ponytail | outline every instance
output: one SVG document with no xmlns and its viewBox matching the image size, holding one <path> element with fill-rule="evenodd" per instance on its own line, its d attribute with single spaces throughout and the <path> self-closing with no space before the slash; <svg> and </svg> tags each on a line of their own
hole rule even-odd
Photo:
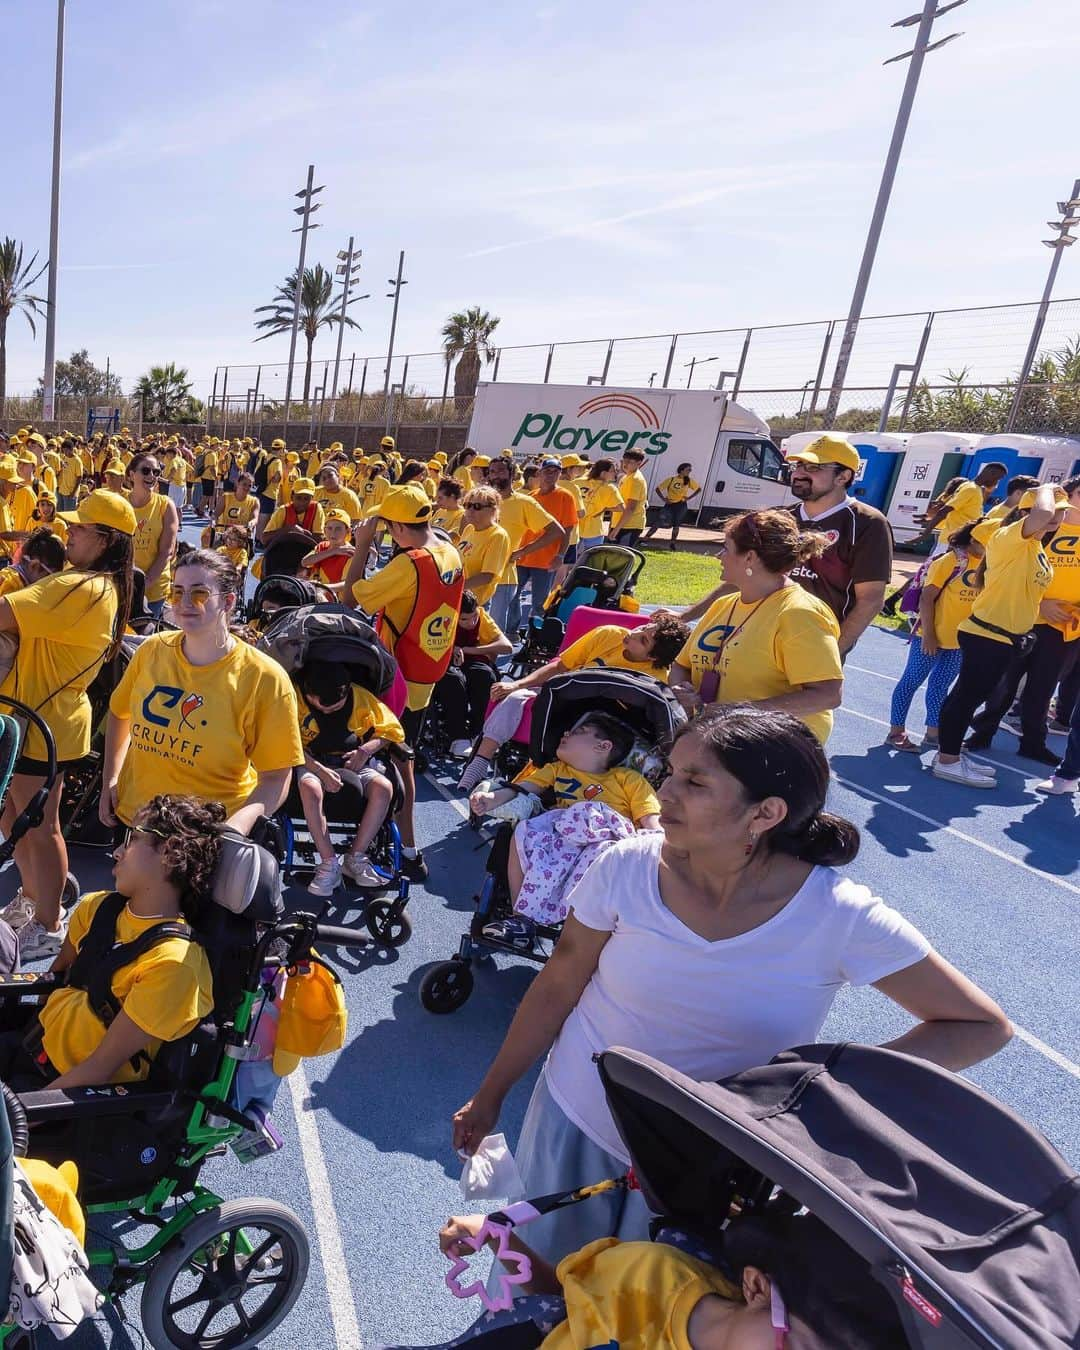
<svg viewBox="0 0 1080 1350">
<path fill-rule="evenodd" d="M 796 829 L 786 831 L 782 825 L 768 835 L 771 851 L 795 857 L 808 864 L 831 867 L 841 866 L 850 862 L 857 856 L 861 841 L 858 829 L 852 822 L 824 811 L 818 811 Z"/>
</svg>

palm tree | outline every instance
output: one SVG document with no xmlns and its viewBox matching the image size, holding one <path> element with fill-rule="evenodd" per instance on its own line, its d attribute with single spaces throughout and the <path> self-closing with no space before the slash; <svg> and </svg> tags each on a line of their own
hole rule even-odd
<svg viewBox="0 0 1080 1350">
<path fill-rule="evenodd" d="M 7 236 L 0 245 L 0 410 L 2 410 L 6 392 L 6 335 L 8 319 L 15 309 L 21 309 L 35 337 L 36 331 L 34 316 L 44 317 L 47 301 L 42 297 L 32 294 L 30 289 L 47 269 L 47 262 L 34 272 L 37 253 L 24 265 L 22 245 Z"/>
<path fill-rule="evenodd" d="M 317 263 L 314 268 L 305 269 L 300 298 L 300 328 L 303 333 L 307 346 L 303 397 L 304 403 L 309 400 L 313 345 L 320 328 L 344 322 L 348 327 L 359 328 L 355 320 L 346 314 L 343 321 L 340 311 L 332 309 L 333 275 Z M 271 303 L 256 308 L 255 314 L 268 313 L 270 317 L 255 322 L 256 329 L 267 329 L 255 341 L 291 332 L 295 304 L 297 271 L 288 276 Z"/>
<path fill-rule="evenodd" d="M 187 371 L 171 362 L 164 365 L 154 366 L 136 382 L 133 395 L 142 402 L 143 420 L 166 423 L 182 421 L 191 411 L 191 386 Z"/>
<path fill-rule="evenodd" d="M 454 374 L 455 406 L 459 412 L 467 411 L 475 395 L 483 363 L 493 360 L 494 352 L 489 340 L 501 319 L 475 306 L 465 311 L 452 314 L 444 325 L 442 331 L 444 355 L 448 366 L 457 356 L 457 364 Z"/>
</svg>

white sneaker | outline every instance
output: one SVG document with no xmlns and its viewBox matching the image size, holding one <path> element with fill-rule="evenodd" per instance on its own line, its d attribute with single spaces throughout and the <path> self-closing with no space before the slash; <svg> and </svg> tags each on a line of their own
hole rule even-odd
<svg viewBox="0 0 1080 1350">
<path fill-rule="evenodd" d="M 1038 783 L 1034 786 L 1036 791 L 1053 795 L 1070 795 L 1076 793 L 1080 787 L 1080 779 L 1062 778 L 1055 774 L 1048 779 Z"/>
<path fill-rule="evenodd" d="M 449 747 L 449 753 L 451 757 L 462 759 L 467 758 L 471 752 L 473 743 L 471 740 L 462 738 L 452 741 Z"/>
<path fill-rule="evenodd" d="M 931 765 L 934 777 L 966 786 L 993 788 L 997 786 L 996 779 L 991 776 L 981 773 L 972 761 L 961 758 L 957 763 L 945 764 L 940 761 L 940 756 L 936 755 Z"/>
<path fill-rule="evenodd" d="M 36 919 L 32 918 L 17 932 L 20 961 L 26 963 L 53 958 L 59 953 L 67 934 L 67 918 L 61 917 L 60 926 L 56 932 L 47 931 Z"/>
<path fill-rule="evenodd" d="M 382 887 L 387 885 L 391 879 L 379 873 L 366 855 L 350 853 L 344 857 L 342 868 L 344 875 L 355 884 L 361 887 Z"/>
<path fill-rule="evenodd" d="M 308 893 L 320 897 L 330 897 L 342 884 L 342 867 L 340 862 L 336 857 L 328 861 L 320 862 L 307 889 Z"/>
<path fill-rule="evenodd" d="M 0 913 L 0 918 L 8 924 L 13 930 L 17 932 L 33 919 L 35 914 L 34 902 L 26 896 L 20 886 L 11 900 Z"/>
<path fill-rule="evenodd" d="M 484 779 L 489 778 L 491 771 L 491 765 L 488 760 L 478 755 L 465 767 L 457 786 L 459 791 L 469 795 Z"/>
<path fill-rule="evenodd" d="M 1019 736 L 1022 731 L 1021 720 L 1019 714 L 1014 714 L 1010 713 L 1003 717 L 1000 724 L 1003 728 Z"/>
<path fill-rule="evenodd" d="M 962 751 L 961 758 L 969 764 L 975 773 L 989 777 L 996 778 L 998 773 L 997 767 L 985 761 L 980 760 L 974 756 Z"/>
</svg>

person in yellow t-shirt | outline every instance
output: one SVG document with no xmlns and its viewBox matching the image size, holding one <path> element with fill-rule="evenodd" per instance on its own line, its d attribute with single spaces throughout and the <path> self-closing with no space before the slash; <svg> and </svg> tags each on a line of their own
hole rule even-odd
<svg viewBox="0 0 1080 1350">
<path fill-rule="evenodd" d="M 254 479 L 250 473 L 242 472 L 237 475 L 235 492 L 224 492 L 217 517 L 216 525 L 222 529 L 232 526 L 241 526 L 250 538 L 257 520 L 259 508 L 258 498 L 253 491 Z"/>
<path fill-rule="evenodd" d="M 618 486 L 624 502 L 622 513 L 613 515 L 609 540 L 614 543 L 632 546 L 637 543 L 646 524 L 648 487 L 641 469 L 646 457 L 643 451 L 629 448 L 622 456 L 620 476 Z"/>
<path fill-rule="evenodd" d="M 1007 477 L 1008 472 L 1005 465 L 996 462 L 983 465 L 974 480 L 965 480 L 948 496 L 943 504 L 943 514 L 934 522 L 938 535 L 940 552 L 947 547 L 947 540 L 964 525 L 975 522 L 983 515 L 987 501 L 993 494 L 1001 480 Z"/>
<path fill-rule="evenodd" d="M 361 888 L 386 886 L 387 879 L 366 855 L 392 804 L 393 786 L 380 757 L 389 746 L 404 743 L 404 728 L 388 707 L 369 691 L 351 683 L 340 666 L 315 660 L 305 665 L 298 678 L 300 733 L 304 748 L 304 764 L 297 774 L 297 790 L 319 859 L 308 892 L 315 896 L 330 897 L 346 877 Z M 356 832 L 344 857 L 338 859 L 328 829 L 325 804 L 328 793 L 337 810 L 336 819 L 358 820 Z"/>
<path fill-rule="evenodd" d="M 250 536 L 244 528 L 236 524 L 225 528 L 222 538 L 222 542 L 215 551 L 233 565 L 242 576 L 248 565 L 249 557 Z"/>
<path fill-rule="evenodd" d="M 829 547 L 824 533 L 800 532 L 794 518 L 784 510 L 746 512 L 726 523 L 722 574 L 724 582 L 738 589 L 717 599 L 700 620 L 672 668 L 670 682 L 674 692 L 688 712 L 713 703 L 751 703 L 782 710 L 802 719 L 823 745 L 832 730 L 832 711 L 841 701 L 843 675 L 838 645 L 839 626 L 832 610 L 789 579 L 791 570 Z"/>
<path fill-rule="evenodd" d="M 663 504 L 656 522 L 645 532 L 644 539 L 652 538 L 660 524 L 667 523 L 671 526 L 670 551 L 676 551 L 679 530 L 689 510 L 689 502 L 701 492 L 701 485 L 690 476 L 691 462 L 679 464 L 675 475 L 665 479 L 657 485 L 656 490 Z"/>
<path fill-rule="evenodd" d="M 346 512 L 351 523 L 357 524 L 364 515 L 364 508 L 358 495 L 350 489 L 342 485 L 339 467 L 336 463 L 330 462 L 322 466 L 317 477 L 316 501 L 325 513 L 332 509 L 342 510 Z"/>
<path fill-rule="evenodd" d="M 177 449 L 173 447 L 165 451 L 162 460 L 162 480 L 166 486 L 167 494 L 180 512 L 185 504 L 187 486 L 190 475 L 190 466 Z"/>
<path fill-rule="evenodd" d="M 130 824 L 140 804 L 160 789 L 224 803 L 231 824 L 245 834 L 261 815 L 271 816 L 286 798 L 292 769 L 303 761 L 293 687 L 281 665 L 229 633 L 229 623 L 238 599 L 239 578 L 235 567 L 217 553 L 195 549 L 177 565 L 169 595 L 172 618 L 180 630 L 149 637 L 137 648 L 110 699 L 99 815 L 105 825 Z"/>
<path fill-rule="evenodd" d="M 983 588 L 968 617 L 960 623 L 958 633 L 961 652 L 961 670 L 941 711 L 939 722 L 939 751 L 931 767 L 935 776 L 961 785 L 985 788 L 996 786 L 996 781 L 978 762 L 962 755 L 968 727 L 974 728 L 966 747 L 974 749 L 987 747 L 994 732 L 986 722 L 981 729 L 974 715 L 1014 664 L 1025 659 L 1033 640 L 1029 637 L 1054 571 L 1044 544 L 1045 537 L 1063 522 L 1069 499 L 1051 484 L 1046 484 L 1025 494 L 1015 511 L 987 541 Z"/>
<path fill-rule="evenodd" d="M 66 543 L 68 532 L 66 523 L 57 513 L 56 496 L 43 490 L 38 495 L 38 504 L 31 521 L 32 531 L 43 527 L 57 536 L 62 543 Z"/>
<path fill-rule="evenodd" d="M 57 485 L 58 506 L 62 509 L 71 509 L 75 504 L 75 497 L 78 484 L 84 472 L 84 465 L 72 441 L 65 440 L 62 445 L 62 460 Z"/>
<path fill-rule="evenodd" d="M 90 493 L 75 511 L 63 514 L 70 530 L 64 552 L 71 567 L 0 599 L 0 632 L 18 640 L 17 655 L 0 691 L 38 711 L 52 730 L 59 772 L 46 801 L 43 823 L 27 834 L 14 851 L 21 887 L 2 915 L 18 933 L 21 957 L 27 961 L 57 954 L 65 931 L 59 908 L 68 873 L 67 847 L 58 819 L 65 767 L 85 757 L 90 747 L 92 714 L 87 690 L 105 661 L 117 654 L 130 612 L 132 588 L 132 539 L 137 521 L 127 499 L 100 489 Z M 44 784 L 47 771 L 46 749 L 39 732 L 30 727 L 10 784 L 0 823 L 7 835 L 17 814 L 26 808 Z"/>
<path fill-rule="evenodd" d="M 464 526 L 464 510 L 462 504 L 464 491 L 460 482 L 449 478 L 442 478 L 439 483 L 435 499 L 435 509 L 432 522 L 434 527 L 445 531 L 454 543 L 458 543 Z"/>
<path fill-rule="evenodd" d="M 466 585 L 473 591 L 481 605 L 489 606 L 509 559 L 512 547 L 509 535 L 499 522 L 500 504 L 499 494 L 491 487 L 472 488 L 463 499 L 463 517 L 466 522 L 457 545 L 463 564 Z"/>
<path fill-rule="evenodd" d="M 65 548 L 62 539 L 46 527 L 40 526 L 31 532 L 26 541 L 18 548 L 15 563 L 0 570 L 0 597 L 11 594 L 63 570 L 65 563 Z"/>
<path fill-rule="evenodd" d="M 455 480 L 465 493 L 475 485 L 470 469 L 476 458 L 476 451 L 471 447 L 467 446 L 450 460 L 446 470 L 446 476 Z"/>
<path fill-rule="evenodd" d="M 985 550 L 977 535 L 986 525 L 969 523 L 951 537 L 949 551 L 926 563 L 922 578 L 918 620 L 909 642 L 905 669 L 892 694 L 891 723 L 885 742 L 892 749 L 916 753 L 937 743 L 940 710 L 960 669 L 959 625 L 970 613 L 982 587 L 981 561 Z M 926 682 L 926 731 L 921 745 L 913 741 L 906 732 L 906 720 L 914 694 Z"/>
<path fill-rule="evenodd" d="M 616 468 L 613 460 L 604 458 L 593 463 L 588 475 L 580 484 L 584 505 L 584 515 L 579 525 L 580 538 L 579 559 L 588 550 L 602 545 L 605 541 L 603 517 L 605 513 L 613 513 L 613 518 L 622 511 L 624 504 L 623 498 L 616 483 Z"/>
<path fill-rule="evenodd" d="M 492 461 L 488 469 L 488 484 L 499 496 L 499 524 L 509 537 L 511 551 L 497 582 L 496 591 L 489 603 L 489 613 L 501 629 L 513 640 L 520 629 L 520 596 L 526 580 L 518 577 L 516 563 L 527 551 L 541 551 L 551 544 L 563 548 L 569 531 L 550 515 L 534 498 L 513 490 L 513 465 L 510 458 L 501 456 Z"/>
<path fill-rule="evenodd" d="M 161 464 L 157 456 L 149 452 L 139 452 L 131 461 L 130 472 L 131 486 L 130 499 L 137 523 L 133 544 L 135 565 L 145 574 L 145 598 L 150 611 L 156 618 L 162 614 L 180 527 L 179 512 L 174 502 L 156 490 L 161 476 Z"/>
<path fill-rule="evenodd" d="M 13 528 L 18 533 L 28 532 L 31 527 L 30 522 L 37 503 L 37 495 L 32 483 L 37 462 L 33 455 L 23 451 L 17 462 L 17 474 L 19 481 L 7 501 Z"/>
<path fill-rule="evenodd" d="M 517 680 L 503 680 L 493 686 L 491 693 L 492 708 L 483 725 L 483 734 L 474 757 L 465 768 L 458 783 L 459 790 L 467 793 L 492 772 L 492 759 L 498 747 L 515 736 L 528 705 L 547 681 L 557 675 L 584 668 L 604 667 L 639 671 L 663 682 L 667 681 L 671 663 L 683 648 L 690 634 L 687 626 L 674 616 L 666 616 L 631 629 L 615 624 L 598 626 L 588 632 L 561 652 L 556 658 Z"/>
<path fill-rule="evenodd" d="M 206 954 L 195 935 L 209 901 L 208 890 L 222 849 L 219 828 L 225 814 L 218 803 L 205 803 L 190 797 L 155 795 L 136 814 L 130 839 L 115 850 L 115 891 L 86 894 L 72 912 L 66 937 L 51 971 L 70 974 L 69 983 L 54 991 L 40 1008 L 27 1008 L 27 1032 L 36 1024 L 45 1063 L 37 1063 L 23 1045 L 1 1069 L 7 1082 L 13 1072 L 27 1081 L 60 1089 L 144 1080 L 161 1044 L 188 1035 L 213 1008 L 212 976 Z M 187 925 L 192 937 L 169 936 L 114 972 L 110 982 L 115 1014 L 107 1026 L 91 1003 L 83 972 L 72 969 L 102 906 L 119 906 L 108 941 L 126 945 L 160 924 Z"/>
</svg>

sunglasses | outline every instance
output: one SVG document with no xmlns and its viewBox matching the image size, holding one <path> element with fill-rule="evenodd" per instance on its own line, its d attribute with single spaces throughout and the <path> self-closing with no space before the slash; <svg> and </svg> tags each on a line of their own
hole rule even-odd
<svg viewBox="0 0 1080 1350">
<path fill-rule="evenodd" d="M 188 588 L 177 585 L 171 585 L 168 591 L 168 597 L 171 604 L 178 605 L 187 597 L 190 602 L 200 609 L 204 608 L 213 594 L 218 593 L 205 586 L 199 585 Z"/>
<path fill-rule="evenodd" d="M 464 509 L 467 511 L 481 511 L 494 509 L 491 504 L 474 503 L 465 505 Z"/>
<path fill-rule="evenodd" d="M 140 466 L 138 471 L 142 476 L 157 477 L 161 476 L 162 470 L 160 467 Z"/>
</svg>

